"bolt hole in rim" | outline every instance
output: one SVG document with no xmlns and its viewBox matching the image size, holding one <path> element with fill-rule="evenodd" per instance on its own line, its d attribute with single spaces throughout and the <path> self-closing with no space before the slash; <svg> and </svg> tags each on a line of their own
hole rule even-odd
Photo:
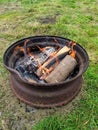
<svg viewBox="0 0 98 130">
<path fill-rule="evenodd" d="M 18 98 L 30 105 L 32 106 L 39 107 L 48 107 L 61 106 L 61 104 L 65 104 L 72 100 L 79 91 L 82 85 L 82 74 L 85 72 L 89 64 L 89 60 L 88 55 L 84 48 L 80 45 L 77 42 L 75 47 L 75 51 L 79 53 L 77 55 L 80 61 L 81 65 L 80 65 L 78 74 L 74 77 L 68 80 L 62 81 L 58 83 L 41 83 L 43 84 L 37 83 L 32 83 L 25 80 L 21 77 L 21 76 L 14 68 L 10 67 L 10 65 L 11 63 L 8 62 L 14 62 L 12 61 L 11 60 L 11 55 L 13 55 L 13 52 L 14 48 L 18 45 L 23 44 L 26 39 L 30 39 L 33 42 L 37 44 L 37 43 L 41 42 L 41 44 L 45 43 L 46 41 L 46 46 L 48 42 L 53 44 L 54 38 L 58 41 L 59 44 L 63 46 L 68 44 L 71 40 L 69 39 L 64 38 L 56 36 L 50 36 L 46 35 L 48 36 L 33 36 L 22 39 L 16 42 L 9 47 L 5 52 L 3 57 L 3 61 L 4 65 L 8 70 L 11 74 L 12 90 L 13 88 L 14 92 Z M 27 97 L 29 94 L 28 90 L 29 88 L 31 92 L 32 91 L 31 95 L 28 99 Z M 51 93 L 53 93 L 56 95 L 57 92 L 57 97 L 52 95 Z M 81 83 L 77 83 L 80 78 L 81 82 Z M 75 88 L 76 88 L 76 92 L 73 93 L 74 89 Z M 56 99 L 56 98 L 60 98 L 58 102 Z M 45 97 L 45 93 L 47 93 L 48 93 L 48 97 L 47 94 Z M 64 88 L 64 92 L 59 93 L 61 92 L 59 91 L 63 91 Z M 69 87 L 70 90 L 68 90 L 68 85 Z M 41 93 L 39 94 L 37 96 L 37 93 Z M 24 88 L 26 90 L 22 90 Z M 36 97 L 35 95 L 34 93 L 36 93 Z M 12 78 L 13 76 L 14 78 L 14 79 Z M 20 93 L 17 92 L 21 91 L 20 92 Z M 23 95 L 25 94 L 26 96 Z M 23 86 L 23 88 L 21 87 Z M 15 83 L 16 82 L 18 83 Z M 60 89 L 61 87 L 61 90 Z"/>
</svg>

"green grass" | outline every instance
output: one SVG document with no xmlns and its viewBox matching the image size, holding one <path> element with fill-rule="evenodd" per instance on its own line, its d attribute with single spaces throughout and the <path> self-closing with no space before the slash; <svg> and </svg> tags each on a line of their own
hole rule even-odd
<svg viewBox="0 0 98 130">
<path fill-rule="evenodd" d="M 1 5 L 2 3 L 6 3 L 5 4 L 10 2 L 14 2 L 16 0 L 0 0 Z"/>
<path fill-rule="evenodd" d="M 15 0 L 14 1 L 10 0 L 0 0 L 0 7 L 1 5 L 0 12 L 1 12 L 0 17 L 0 30 L 0 88 L 1 86 L 0 97 L 1 101 L 0 106 L 1 112 L 5 108 L 3 119 L 8 118 L 12 118 L 11 115 L 10 106 L 8 110 L 7 103 L 4 103 L 7 98 L 6 94 L 8 90 L 4 84 L 8 85 L 8 74 L 3 66 L 2 59 L 5 49 L 15 41 L 25 37 L 36 35 L 56 35 L 69 38 L 76 41 L 84 47 L 87 51 L 89 55 L 90 59 L 90 64 L 88 69 L 83 76 L 84 81 L 83 90 L 83 95 L 71 112 L 66 114 L 61 115 L 60 111 L 57 115 L 55 114 L 50 116 L 41 121 L 33 127 L 31 124 L 32 130 L 98 130 L 98 6 L 97 8 L 98 0 L 82 0 L 84 1 L 76 0 L 49 0 L 51 1 L 45 0 L 19 0 L 18 2 Z M 9 8 L 13 5 L 14 9 Z M 14 6 L 17 2 L 18 6 Z M 7 124 L 9 127 L 9 122 Z M 17 118 L 14 116 L 13 118 Z M 3 84 L 3 89 L 2 87 Z"/>
<path fill-rule="evenodd" d="M 84 96 L 80 100 L 77 107 L 73 109 L 73 111 L 72 112 L 67 114 L 68 115 L 54 115 L 47 118 L 41 121 L 36 125 L 34 126 L 32 130 L 98 130 L 98 92 L 97 94 L 98 88 L 98 65 L 96 64 L 94 65 L 90 65 L 89 69 L 88 70 L 84 76 L 85 84 L 84 88 L 85 90 Z"/>
</svg>

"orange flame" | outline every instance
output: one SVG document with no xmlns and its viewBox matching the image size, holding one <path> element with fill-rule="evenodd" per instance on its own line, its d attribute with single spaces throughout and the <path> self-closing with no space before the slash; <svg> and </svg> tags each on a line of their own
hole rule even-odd
<svg viewBox="0 0 98 130">
<path fill-rule="evenodd" d="M 76 42 L 74 41 L 70 41 L 69 44 L 69 46 L 75 46 L 76 44 Z"/>
<path fill-rule="evenodd" d="M 76 44 L 76 42 L 74 41 L 70 41 L 68 45 L 71 49 L 73 52 L 73 48 Z"/>
<path fill-rule="evenodd" d="M 25 53 L 25 52 L 24 48 L 20 46 L 16 46 L 14 50 L 14 53 L 18 53 L 16 52 L 21 51 Z"/>
<path fill-rule="evenodd" d="M 40 79 L 44 79 L 48 76 L 46 75 L 50 74 L 53 70 L 55 68 L 51 67 L 49 69 L 45 67 L 42 69 L 42 73 L 43 73 L 41 77 L 40 78 Z"/>
<path fill-rule="evenodd" d="M 58 58 L 54 59 L 57 61 L 49 68 L 44 67 L 44 69 L 42 66 L 41 73 L 42 73 L 40 79 L 45 79 L 54 69 L 59 63 L 59 59 Z M 40 67 L 41 67 L 41 66 L 40 65 Z"/>
<path fill-rule="evenodd" d="M 20 46 L 16 46 L 14 50 L 15 53 L 19 53 L 17 52 L 22 51 L 24 54 L 25 56 L 27 52 L 27 56 L 28 55 L 32 58 L 34 58 L 35 56 L 35 59 L 38 63 L 38 69 L 42 70 L 38 73 L 38 75 L 40 78 L 41 79 L 45 79 L 55 68 L 59 63 L 60 62 L 57 56 L 56 58 L 55 56 L 57 53 L 61 48 L 57 49 L 53 52 L 50 54 L 49 59 L 50 61 L 52 57 L 53 59 L 53 56 L 56 62 L 55 63 L 51 65 L 52 66 L 48 68 L 46 67 L 47 66 L 43 67 L 43 64 L 41 64 L 39 59 L 37 57 L 36 59 L 36 55 L 31 52 L 30 48 L 27 47 L 27 44 L 29 40 L 26 40 L 24 44 L 24 47 Z M 69 54 L 71 56 L 74 58 L 76 57 L 76 52 L 73 48 L 76 44 L 74 41 L 70 41 L 68 46 L 71 48 Z M 49 47 L 51 46 L 45 47 L 41 47 L 37 45 L 36 45 L 41 52 L 43 52 Z M 58 43 L 57 39 L 54 38 L 54 40 L 57 44 Z M 47 62 L 46 60 L 45 62 Z"/>
<path fill-rule="evenodd" d="M 42 48 L 37 45 L 36 45 L 39 49 L 39 50 L 43 52 L 45 49 L 46 48 Z"/>
<path fill-rule="evenodd" d="M 72 56 L 74 59 L 76 56 L 76 52 L 73 48 L 76 44 L 76 42 L 74 41 L 70 41 L 68 46 L 72 49 L 71 50 L 69 53 L 71 57 Z"/>
<path fill-rule="evenodd" d="M 60 49 L 61 48 L 58 49 L 52 53 L 51 53 L 49 58 L 53 58 L 57 53 Z"/>
<path fill-rule="evenodd" d="M 57 52 L 56 50 L 55 52 L 51 53 L 49 58 L 53 58 Z"/>
<path fill-rule="evenodd" d="M 76 56 L 76 51 L 72 50 L 70 54 L 70 57 L 71 55 L 74 59 Z"/>
</svg>

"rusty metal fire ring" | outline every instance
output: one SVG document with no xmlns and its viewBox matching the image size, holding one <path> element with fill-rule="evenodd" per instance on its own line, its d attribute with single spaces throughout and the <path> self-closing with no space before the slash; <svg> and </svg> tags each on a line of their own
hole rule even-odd
<svg viewBox="0 0 98 130">
<path fill-rule="evenodd" d="M 75 49 L 77 52 L 77 56 L 80 64 L 79 66 L 79 70 L 78 74 L 74 77 L 68 80 L 63 81 L 58 83 L 41 83 L 32 83 L 25 80 L 21 77 L 21 76 L 13 67 L 17 58 L 13 52 L 15 47 L 18 45 L 23 45 L 26 39 L 27 39 L 31 40 L 30 45 L 35 44 L 45 44 L 46 46 L 50 44 L 56 44 L 56 41 L 58 41 L 58 43 L 61 47 L 62 46 L 66 45 L 72 40 L 56 36 L 34 36 L 32 37 L 25 38 L 23 39 L 18 41 L 13 44 L 5 51 L 3 59 L 4 65 L 7 68 L 11 75 L 11 86 L 13 91 L 18 98 L 24 102 L 30 105 L 30 106 L 46 108 L 49 108 L 57 106 L 61 106 L 68 103 L 70 101 L 77 95 L 80 90 L 82 86 L 82 75 L 86 70 L 88 66 L 89 62 L 88 54 L 87 53 L 84 48 L 77 43 L 75 47 Z"/>
</svg>

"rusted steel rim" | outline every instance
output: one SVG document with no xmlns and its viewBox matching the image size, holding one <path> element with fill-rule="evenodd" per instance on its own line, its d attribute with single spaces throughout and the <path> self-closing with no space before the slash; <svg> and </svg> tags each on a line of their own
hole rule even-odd
<svg viewBox="0 0 98 130">
<path fill-rule="evenodd" d="M 18 83 L 17 80 L 11 76 L 11 80 L 10 81 L 11 83 L 11 87 L 14 93 L 19 99 L 32 107 L 41 108 L 49 108 L 62 106 L 66 104 L 72 100 L 79 92 L 81 89 L 82 85 L 82 81 L 83 81 L 81 76 L 76 80 L 78 81 L 75 81 L 70 84 L 68 84 L 64 86 L 57 86 L 60 88 L 56 88 L 52 90 L 52 88 L 51 88 L 47 90 L 34 89 L 34 87 L 32 86 L 23 86 L 19 85 L 19 81 Z M 23 89 L 21 88 L 22 86 L 23 88 Z"/>
<path fill-rule="evenodd" d="M 17 57 L 13 56 L 13 52 L 14 48 L 18 45 L 22 45 L 26 39 L 30 39 L 32 42 L 36 42 L 36 44 L 39 42 L 44 43 L 42 42 L 46 42 L 46 47 L 48 42 L 52 44 L 54 42 L 54 38 L 58 41 L 60 45 L 64 46 L 72 40 L 56 36 L 33 36 L 35 37 L 31 37 L 25 38 L 16 42 L 13 44 L 5 51 L 3 59 L 4 66 L 8 69 L 11 74 L 11 83 L 12 89 L 18 98 L 30 105 L 32 106 L 39 107 L 49 107 L 60 106 L 67 103 L 74 98 L 79 91 L 82 85 L 82 75 L 86 70 L 88 66 L 89 62 L 88 54 L 87 53 L 84 48 L 77 43 L 76 47 L 75 45 L 75 49 L 77 52 L 77 56 L 80 63 L 79 72 L 76 76 L 68 80 L 63 81 L 58 83 L 51 83 L 47 84 L 33 83 L 27 81 L 23 79 L 20 75 L 11 65 L 14 64 L 15 60 L 13 60 Z"/>
</svg>

